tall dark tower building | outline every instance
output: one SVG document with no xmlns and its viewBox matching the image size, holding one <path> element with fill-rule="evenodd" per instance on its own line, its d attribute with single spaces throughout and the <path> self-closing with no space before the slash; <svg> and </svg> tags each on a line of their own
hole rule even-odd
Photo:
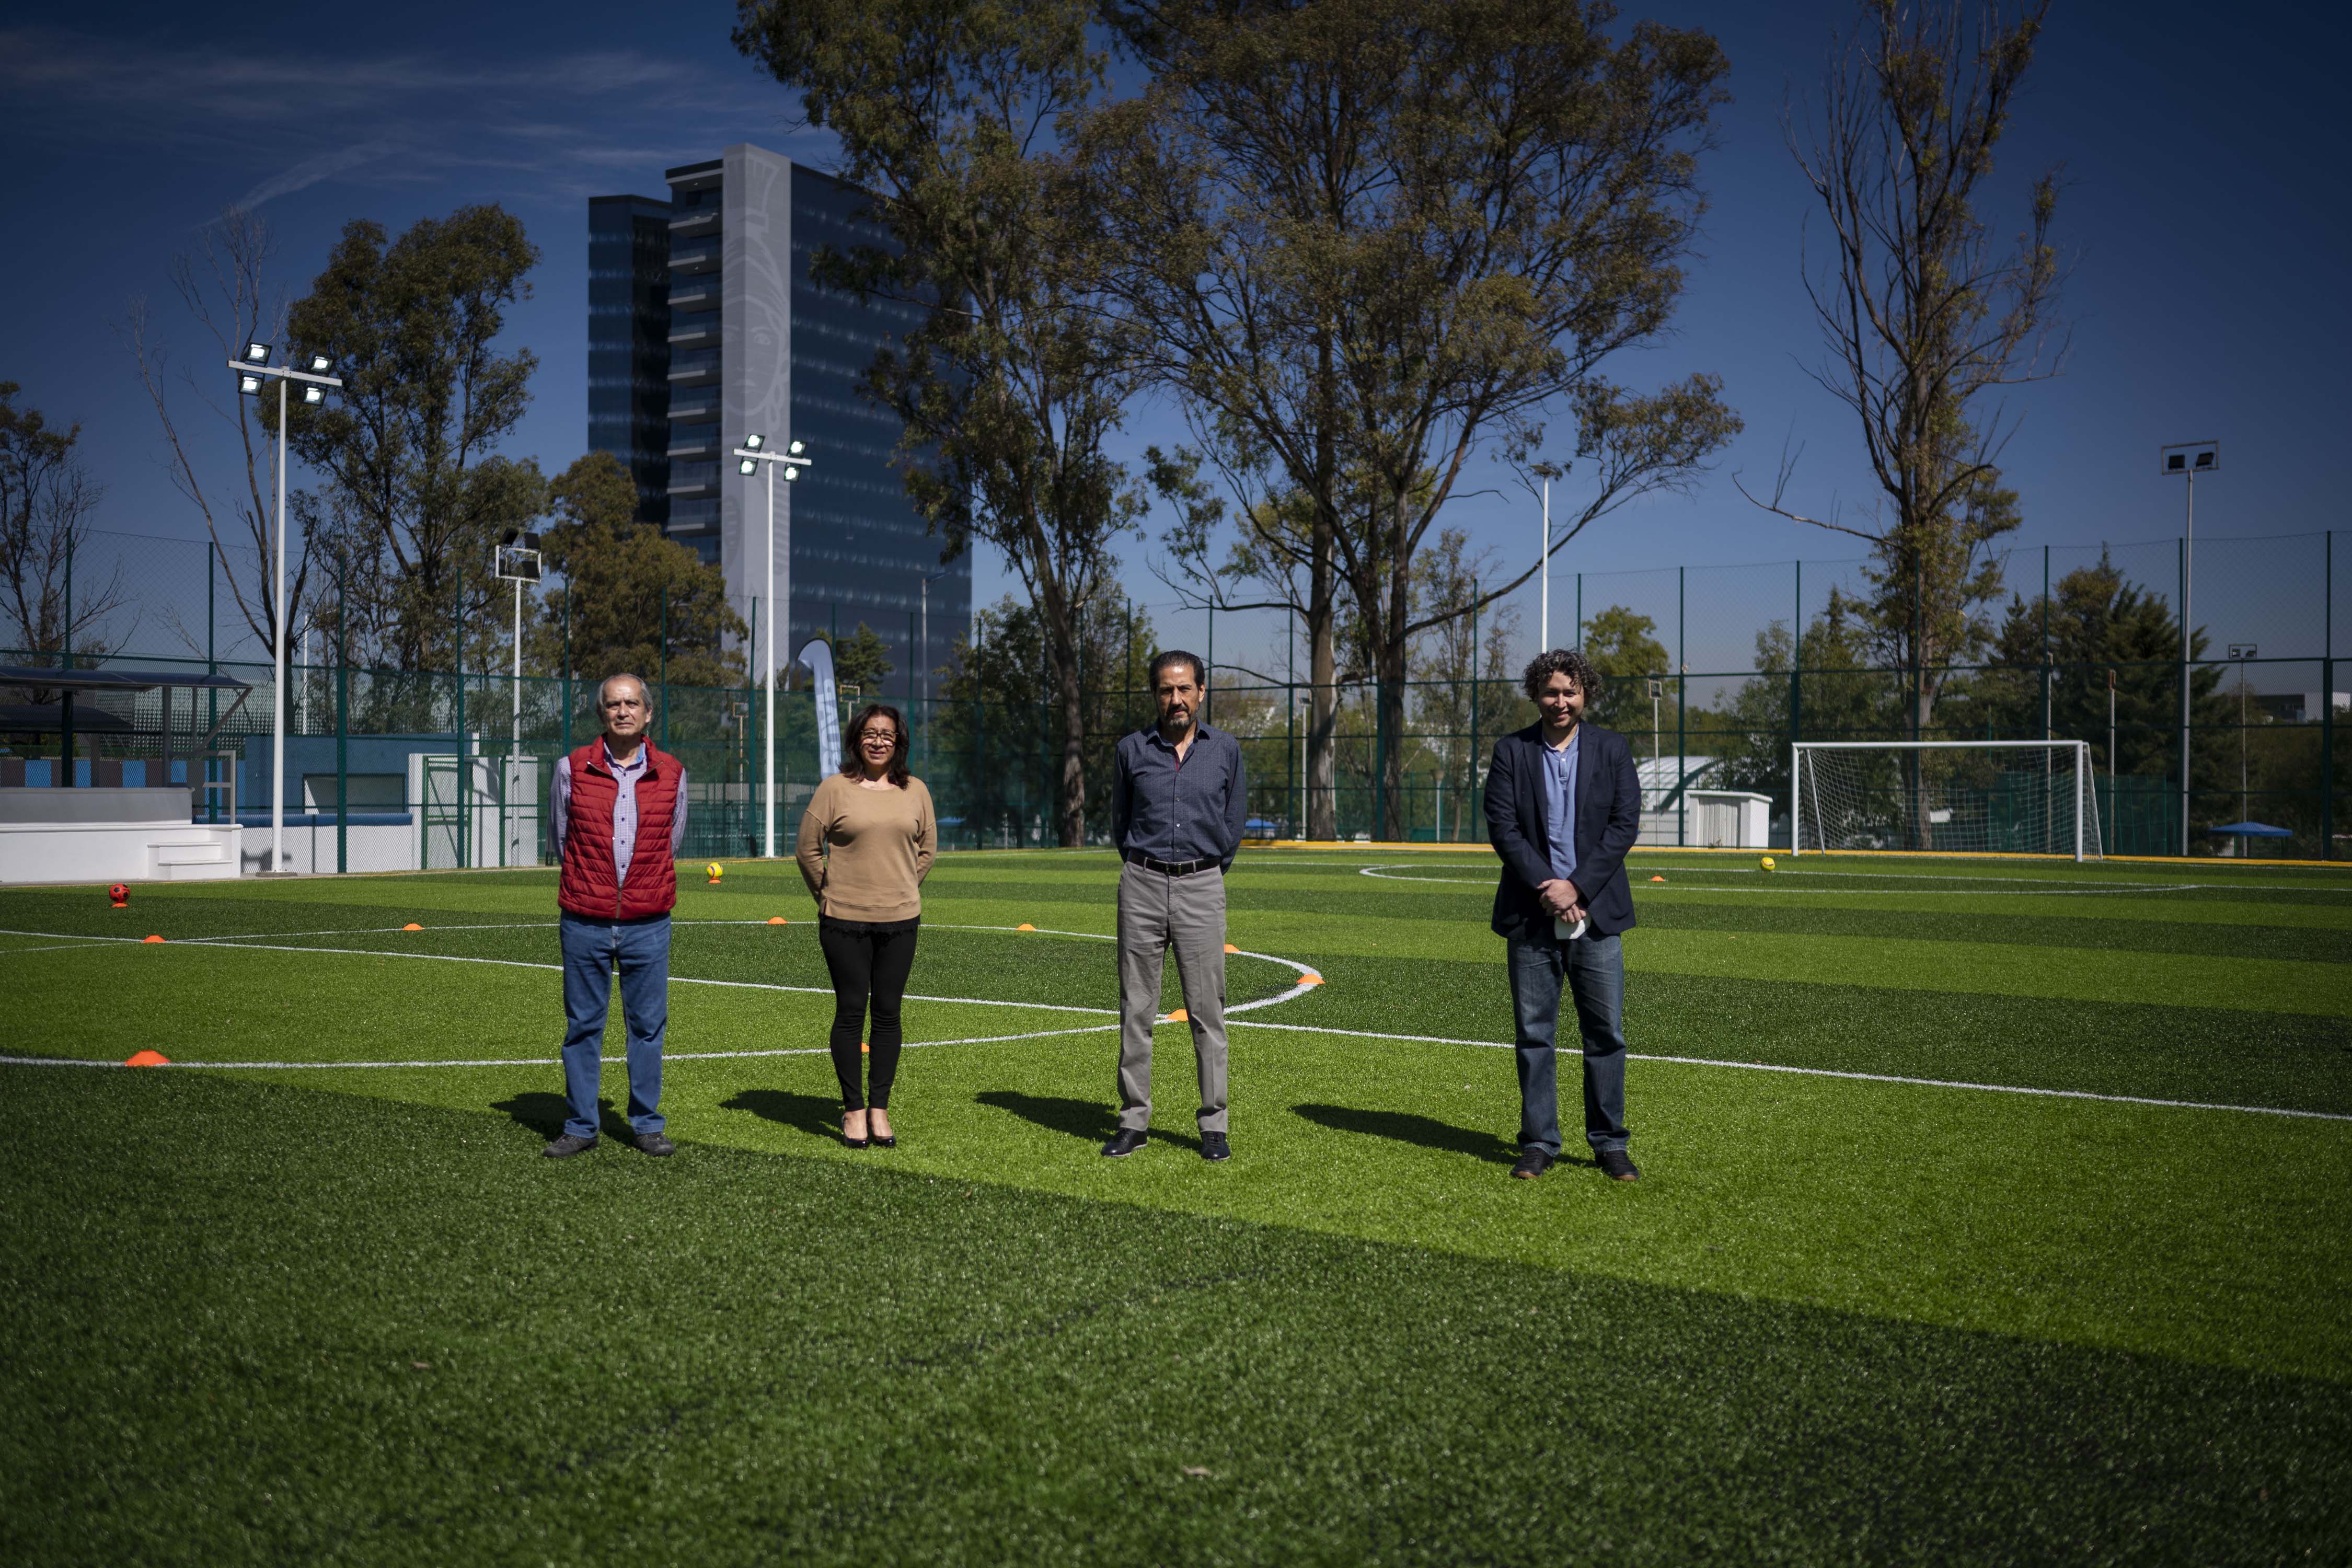
<svg viewBox="0 0 2352 1568">
<path fill-rule="evenodd" d="M 638 490 L 637 521 L 666 526 L 669 516 L 668 389 L 670 307 L 667 300 L 670 213 L 669 203 L 632 195 L 591 199 L 589 252 L 588 449 L 614 453 L 631 471 Z"/>
<path fill-rule="evenodd" d="M 914 513 L 890 460 L 901 430 L 897 419 L 858 395 L 856 383 L 887 341 L 919 324 L 919 311 L 819 289 L 808 277 L 814 250 L 888 244 L 887 234 L 861 216 L 862 192 L 751 144 L 736 144 L 717 158 L 666 170 L 670 200 L 610 196 L 591 200 L 591 447 L 614 451 L 637 473 L 644 517 L 720 567 L 746 618 L 779 599 L 791 606 L 779 643 L 795 649 L 811 635 L 869 625 L 891 648 L 890 699 L 919 692 L 920 671 L 940 667 L 970 622 L 971 579 L 969 554 L 943 568 L 938 542 Z M 767 580 L 766 476 L 740 477 L 730 454 L 752 434 L 777 448 L 799 439 L 814 462 L 797 482 L 775 481 L 775 573 Z M 629 235 L 628 322 L 603 314 L 606 279 L 599 256 L 621 257 L 624 225 Z M 601 378 L 625 358 L 632 397 L 625 425 L 602 423 Z M 929 584 L 929 643 L 919 647 L 924 581 Z"/>
</svg>

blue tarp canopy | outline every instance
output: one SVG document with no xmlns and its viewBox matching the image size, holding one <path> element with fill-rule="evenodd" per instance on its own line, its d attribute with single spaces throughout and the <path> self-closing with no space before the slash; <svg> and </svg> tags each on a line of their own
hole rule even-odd
<svg viewBox="0 0 2352 1568">
<path fill-rule="evenodd" d="M 2273 837 L 2293 837 L 2293 830 L 2249 820 L 2214 827 L 2209 830 L 2212 835 Z"/>
</svg>

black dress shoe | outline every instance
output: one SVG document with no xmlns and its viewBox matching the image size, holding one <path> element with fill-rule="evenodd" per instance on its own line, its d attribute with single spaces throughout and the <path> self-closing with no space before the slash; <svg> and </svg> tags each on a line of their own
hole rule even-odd
<svg viewBox="0 0 2352 1568">
<path fill-rule="evenodd" d="M 675 1144 L 661 1132 L 656 1131 L 636 1135 L 633 1141 L 635 1147 L 645 1154 L 655 1157 L 667 1157 L 675 1152 Z"/>
<path fill-rule="evenodd" d="M 1596 1151 L 1596 1161 L 1602 1173 L 1614 1181 L 1632 1182 L 1640 1179 L 1640 1172 L 1622 1149 Z"/>
<path fill-rule="evenodd" d="M 598 1141 L 594 1136 L 583 1136 L 565 1133 L 548 1143 L 542 1151 L 544 1157 L 554 1159 L 567 1158 L 594 1149 Z"/>
<path fill-rule="evenodd" d="M 1147 1142 L 1147 1134 L 1142 1131 L 1122 1129 L 1103 1145 L 1100 1153 L 1107 1158 L 1118 1158 L 1129 1155 L 1142 1149 Z"/>
<path fill-rule="evenodd" d="M 1226 1133 L 1205 1131 L 1202 1135 L 1201 1154 L 1203 1161 L 1219 1162 L 1228 1160 L 1233 1156 Z"/>
<path fill-rule="evenodd" d="M 1517 1179 L 1532 1179 L 1541 1176 L 1555 1162 L 1556 1157 L 1538 1146 L 1527 1148 L 1510 1172 L 1511 1176 Z"/>
</svg>

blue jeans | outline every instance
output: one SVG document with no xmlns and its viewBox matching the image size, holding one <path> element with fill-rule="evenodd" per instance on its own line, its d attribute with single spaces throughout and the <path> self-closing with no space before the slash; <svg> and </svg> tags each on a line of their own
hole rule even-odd
<svg viewBox="0 0 2352 1568">
<path fill-rule="evenodd" d="M 657 1110 L 661 1089 L 662 1050 L 667 1021 L 671 921 L 668 914 L 630 921 L 594 921 L 565 911 L 560 921 L 567 1033 L 562 1053 L 570 1113 L 563 1131 L 584 1138 L 597 1137 L 601 1055 L 614 970 L 618 971 L 626 1038 L 630 1127 L 637 1135 L 662 1131 L 667 1122 Z"/>
<path fill-rule="evenodd" d="M 1623 1122 L 1625 1040 L 1622 1031 L 1623 969 L 1621 937 L 1612 934 L 1562 942 L 1547 934 L 1533 939 L 1507 939 L 1508 972 L 1516 1020 L 1517 1076 L 1522 1098 L 1521 1148 L 1541 1148 L 1556 1157 L 1560 1152 L 1556 1038 L 1563 985 L 1573 998 L 1582 1044 L 1585 1138 L 1594 1152 L 1625 1148 L 1630 1135 Z"/>
</svg>

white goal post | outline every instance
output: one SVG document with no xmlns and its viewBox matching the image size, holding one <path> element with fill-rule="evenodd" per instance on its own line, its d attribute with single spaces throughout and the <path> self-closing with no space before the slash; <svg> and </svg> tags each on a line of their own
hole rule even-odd
<svg viewBox="0 0 2352 1568">
<path fill-rule="evenodd" d="M 1841 850 L 1915 850 L 1957 854 L 2031 854 L 2099 859 L 2103 850 L 2089 744 L 2083 741 L 1795 742 L 1791 748 L 1791 854 Z"/>
</svg>

